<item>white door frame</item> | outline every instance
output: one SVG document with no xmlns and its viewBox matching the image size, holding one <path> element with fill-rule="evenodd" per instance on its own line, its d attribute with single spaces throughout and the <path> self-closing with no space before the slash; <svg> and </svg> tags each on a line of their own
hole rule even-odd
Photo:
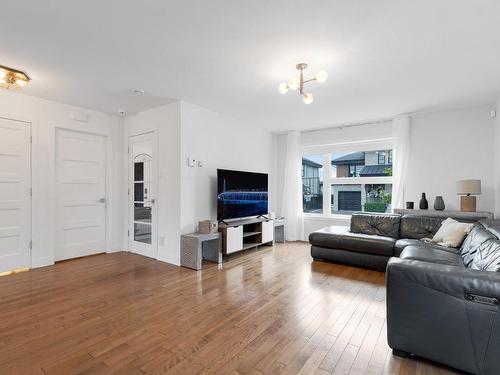
<svg viewBox="0 0 500 375">
<path fill-rule="evenodd" d="M 156 260 L 158 257 L 158 187 L 158 134 L 156 130 L 152 130 L 128 136 L 127 151 L 127 185 L 128 189 L 127 204 L 128 219 L 127 222 L 127 247 L 129 252 L 133 252 L 141 255 L 150 256 Z M 152 254 L 148 255 L 145 254 L 147 245 L 143 245 L 134 240 L 133 236 L 134 220 L 134 213 L 133 209 L 134 199 L 134 184 L 133 180 L 134 176 L 133 159 L 131 146 L 133 138 L 143 137 L 146 136 L 151 136 L 153 150 L 152 165 L 153 176 L 152 180 L 153 198 L 155 202 L 153 205 L 152 220 L 152 237 L 151 242 Z M 136 246 L 139 245 L 136 251 L 133 250 L 133 246 Z"/>
<path fill-rule="evenodd" d="M 34 215 L 34 195 L 35 191 L 38 192 L 38 186 L 35 187 L 35 181 L 37 181 L 37 177 L 34 166 L 36 158 L 33 158 L 34 150 L 34 132 L 38 132 L 38 128 L 32 119 L 25 117 L 2 113 L 4 114 L 0 114 L 0 118 L 11 121 L 24 123 L 28 126 L 29 132 L 29 169 L 30 187 L 29 214 L 30 218 L 29 223 L 29 261 L 28 268 L 33 268 L 33 239 L 34 233 L 33 229 Z"/>
<path fill-rule="evenodd" d="M 105 133 L 83 131 L 77 128 L 61 126 L 55 126 L 52 135 L 53 136 L 52 149 L 53 154 L 52 158 L 52 181 L 51 190 L 53 194 L 52 215 L 52 220 L 51 240 L 53 250 L 57 240 L 57 232 L 56 228 L 58 228 L 57 209 L 57 200 L 56 195 L 58 195 L 57 189 L 57 131 L 72 131 L 77 133 L 103 137 L 105 140 L 106 147 L 105 154 L 105 190 L 106 194 L 105 215 L 105 253 L 111 252 L 111 248 L 110 239 L 112 238 L 111 233 L 111 217 L 110 213 L 112 208 L 111 199 L 112 195 L 111 186 L 112 157 L 111 148 L 111 141 L 109 135 Z M 53 254 L 55 260 L 55 250 Z"/>
</svg>

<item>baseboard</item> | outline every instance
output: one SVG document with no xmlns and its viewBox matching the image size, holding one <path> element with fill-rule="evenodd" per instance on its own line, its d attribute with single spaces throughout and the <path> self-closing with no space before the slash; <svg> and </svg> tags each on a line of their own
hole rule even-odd
<svg viewBox="0 0 500 375">
<path fill-rule="evenodd" d="M 171 254 L 163 253 L 159 252 L 157 258 L 157 260 L 168 263 L 173 265 L 180 266 L 180 256 L 176 256 Z"/>
<path fill-rule="evenodd" d="M 33 259 L 32 262 L 31 268 L 38 268 L 47 266 L 54 265 L 54 259 L 50 257 L 43 257 L 45 258 L 41 258 Z"/>
</svg>

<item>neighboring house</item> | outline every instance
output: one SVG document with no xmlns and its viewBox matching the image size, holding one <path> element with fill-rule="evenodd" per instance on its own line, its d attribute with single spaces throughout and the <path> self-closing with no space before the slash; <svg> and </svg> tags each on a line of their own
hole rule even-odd
<svg viewBox="0 0 500 375">
<path fill-rule="evenodd" d="M 387 208 L 387 203 L 384 199 L 384 195 L 389 197 L 392 193 L 392 184 L 345 184 L 343 185 L 332 185 L 332 194 L 331 198 L 332 212 L 373 211 L 384 212 Z M 334 173 L 336 178 L 349 177 L 371 177 L 388 176 L 392 175 L 392 150 L 380 150 L 382 151 L 360 152 L 356 152 L 342 156 L 333 160 L 332 163 Z"/>
<path fill-rule="evenodd" d="M 302 159 L 302 172 L 303 194 L 303 208 L 304 212 L 321 212 L 322 208 L 322 181 L 320 171 L 322 165 L 304 157 Z"/>
</svg>

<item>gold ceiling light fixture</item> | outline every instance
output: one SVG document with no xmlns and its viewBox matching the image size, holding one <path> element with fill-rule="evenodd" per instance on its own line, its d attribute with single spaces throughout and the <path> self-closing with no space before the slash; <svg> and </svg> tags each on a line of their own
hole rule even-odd
<svg viewBox="0 0 500 375">
<path fill-rule="evenodd" d="M 15 69 L 0 65 L 0 87 L 3 87 L 9 89 L 11 88 L 20 89 L 28 85 L 31 80 L 29 76 L 25 72 Z"/>
<path fill-rule="evenodd" d="M 304 92 L 304 84 L 309 82 L 316 81 L 319 83 L 323 83 L 327 80 L 328 76 L 327 72 L 323 71 L 319 71 L 313 78 L 305 80 L 304 81 L 303 72 L 307 67 L 307 63 L 300 63 L 296 65 L 296 69 L 300 71 L 300 75 L 299 78 L 292 78 L 287 82 L 283 82 L 279 84 L 278 91 L 282 94 L 286 94 L 290 90 L 297 90 L 302 97 L 305 104 L 309 104 L 313 102 L 313 94 Z"/>
</svg>

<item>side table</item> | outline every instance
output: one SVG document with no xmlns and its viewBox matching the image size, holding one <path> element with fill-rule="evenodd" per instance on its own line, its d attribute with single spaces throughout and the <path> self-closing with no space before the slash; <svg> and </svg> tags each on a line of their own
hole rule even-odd
<svg viewBox="0 0 500 375">
<path fill-rule="evenodd" d="M 206 260 L 217 263 L 222 263 L 221 240 L 219 231 L 216 233 L 207 234 L 197 233 L 185 234 L 181 235 L 181 266 L 197 270 L 202 270 L 202 261 Z"/>
<path fill-rule="evenodd" d="M 282 217 L 278 218 L 274 218 L 274 241 L 277 242 L 285 243 L 285 219 Z"/>
</svg>

